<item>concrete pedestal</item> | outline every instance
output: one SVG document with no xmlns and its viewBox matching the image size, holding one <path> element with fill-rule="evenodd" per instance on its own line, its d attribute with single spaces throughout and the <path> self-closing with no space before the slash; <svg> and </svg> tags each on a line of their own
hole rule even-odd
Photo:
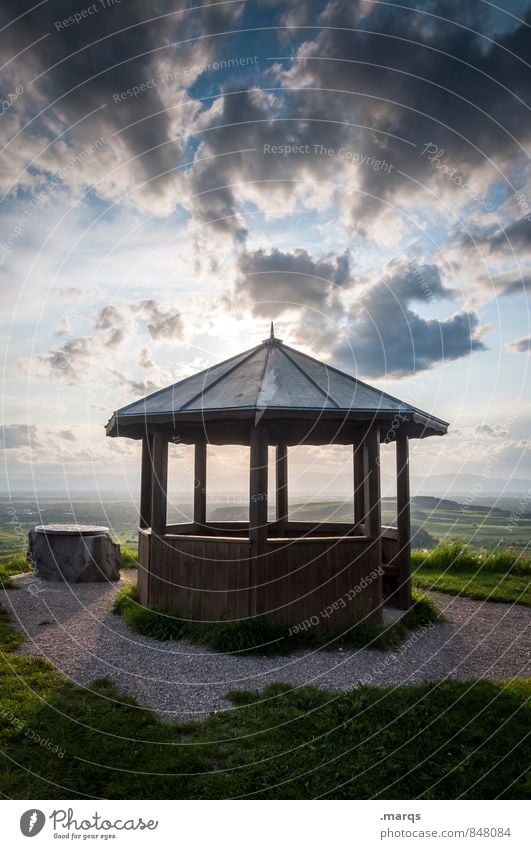
<svg viewBox="0 0 531 849">
<path fill-rule="evenodd" d="M 58 525 L 41 525 L 29 532 L 29 554 L 38 574 L 42 579 L 52 581 L 65 581 L 70 583 L 100 581 L 114 581 L 119 579 L 119 570 L 122 565 L 119 545 L 113 542 L 106 527 L 89 525 Z"/>
</svg>

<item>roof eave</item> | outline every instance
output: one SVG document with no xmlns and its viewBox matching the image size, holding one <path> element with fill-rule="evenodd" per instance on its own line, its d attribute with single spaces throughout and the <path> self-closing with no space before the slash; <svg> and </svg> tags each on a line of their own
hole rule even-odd
<svg viewBox="0 0 531 849">
<path fill-rule="evenodd" d="M 112 437 L 129 436 L 128 430 L 139 425 L 190 425 L 209 421 L 235 419 L 252 421 L 258 411 L 265 420 L 277 418 L 284 419 L 292 414 L 298 418 L 312 420 L 312 413 L 317 413 L 320 419 L 332 419 L 341 418 L 360 422 L 372 420 L 385 421 L 390 423 L 394 433 L 403 423 L 413 438 L 422 438 L 434 435 L 446 435 L 449 426 L 447 422 L 432 416 L 422 414 L 414 408 L 401 413 L 402 422 L 394 425 L 396 410 L 343 409 L 277 408 L 261 409 L 254 407 L 244 408 L 240 407 L 209 410 L 192 410 L 137 414 L 125 414 L 115 411 L 106 426 L 106 435 Z"/>
<path fill-rule="evenodd" d="M 118 423 L 117 414 L 115 411 L 112 415 L 105 427 L 106 431 L 106 436 L 119 436 L 118 427 Z"/>
</svg>

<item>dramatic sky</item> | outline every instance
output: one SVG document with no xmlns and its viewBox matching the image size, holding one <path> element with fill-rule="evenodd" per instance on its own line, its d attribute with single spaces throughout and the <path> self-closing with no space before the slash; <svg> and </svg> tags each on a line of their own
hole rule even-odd
<svg viewBox="0 0 531 849">
<path fill-rule="evenodd" d="M 7 481 L 10 489 L 130 491 L 136 495 L 137 444 L 104 437 L 104 425 L 115 408 L 262 341 L 272 318 L 279 337 L 451 422 L 451 435 L 413 445 L 414 476 L 481 474 L 486 491 L 494 480 L 531 480 L 529 441 L 531 415 L 529 290 L 531 285 L 531 1 L 504 0 L 503 8 L 485 0 L 380 2 L 376 0 L 226 0 L 210 3 L 175 0 L 44 0 L 37 4 L 3 1 L 0 8 L 1 86 L 1 209 L 0 266 L 5 347 L 2 421 Z M 294 454 L 293 476 L 300 490 L 344 491 L 350 470 L 344 452 L 318 449 Z M 232 492 L 245 478 L 245 451 L 212 453 L 213 489 Z M 189 481 L 189 455 L 183 451 L 172 482 L 179 492 Z"/>
</svg>

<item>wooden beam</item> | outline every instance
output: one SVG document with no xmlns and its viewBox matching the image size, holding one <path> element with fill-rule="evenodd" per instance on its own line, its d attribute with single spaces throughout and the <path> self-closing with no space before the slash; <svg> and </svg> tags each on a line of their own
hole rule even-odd
<svg viewBox="0 0 531 849">
<path fill-rule="evenodd" d="M 166 530 L 167 516 L 167 485 L 168 463 L 168 436 L 166 431 L 162 429 L 156 429 L 153 434 L 152 467 L 153 467 L 152 490 L 152 532 L 162 537 Z"/>
<path fill-rule="evenodd" d="M 194 523 L 203 529 L 206 524 L 206 490 L 207 468 L 207 445 L 204 439 L 199 438 L 195 444 L 194 477 Z"/>
<path fill-rule="evenodd" d="M 152 481 L 153 477 L 152 456 L 152 432 L 146 432 L 142 440 L 141 480 L 140 501 L 140 519 L 139 524 L 140 528 L 150 528 L 152 524 L 152 492 L 153 486 Z"/>
<path fill-rule="evenodd" d="M 263 550 L 267 537 L 268 479 L 268 432 L 264 425 L 260 424 L 251 429 L 250 442 L 250 507 L 249 511 L 250 529 L 250 538 L 255 554 L 260 554 Z"/>
<path fill-rule="evenodd" d="M 395 604 L 402 609 L 408 609 L 411 604 L 411 535 L 410 512 L 409 456 L 408 435 L 399 431 L 396 437 L 396 471 L 397 493 L 397 532 L 398 552 L 395 559 L 398 569 L 397 577 L 398 589 L 394 597 Z"/>
<path fill-rule="evenodd" d="M 276 445 L 276 519 L 282 528 L 288 520 L 288 469 L 287 446 L 282 444 Z"/>
</svg>

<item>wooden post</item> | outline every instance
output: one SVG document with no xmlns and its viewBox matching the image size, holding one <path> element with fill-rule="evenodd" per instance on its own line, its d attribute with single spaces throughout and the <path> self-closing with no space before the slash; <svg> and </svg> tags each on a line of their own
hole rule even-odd
<svg viewBox="0 0 531 849">
<path fill-rule="evenodd" d="M 156 429 L 153 434 L 152 467 L 153 467 L 152 490 L 152 530 L 154 534 L 161 536 L 165 534 L 167 521 L 167 484 L 168 462 L 168 439 L 166 431 L 162 429 Z"/>
<path fill-rule="evenodd" d="M 276 519 L 282 530 L 288 521 L 288 475 L 287 446 L 283 444 L 279 444 L 276 448 Z"/>
<path fill-rule="evenodd" d="M 268 500 L 268 434 L 265 425 L 259 425 L 251 429 L 250 442 L 250 507 L 249 511 L 250 531 L 250 538 L 252 545 L 252 554 L 256 555 L 262 553 L 267 536 Z"/>
<path fill-rule="evenodd" d="M 207 463 L 207 445 L 205 439 L 199 438 L 195 443 L 194 480 L 194 513 L 193 518 L 194 524 L 198 526 L 198 530 L 204 529 L 206 522 L 206 485 Z"/>
<path fill-rule="evenodd" d="M 398 552 L 396 557 L 398 589 L 394 597 L 395 604 L 402 609 L 408 609 L 411 604 L 411 539 L 410 506 L 409 456 L 408 435 L 399 431 L 396 437 L 396 470 L 397 492 L 397 540 Z"/>
<path fill-rule="evenodd" d="M 365 535 L 371 540 L 369 547 L 371 569 L 382 569 L 381 501 L 380 484 L 380 435 L 378 427 L 372 426 L 365 436 L 365 454 L 366 482 L 365 492 L 366 504 Z M 381 575 L 378 580 L 378 596 L 383 606 L 383 579 Z"/>
<path fill-rule="evenodd" d="M 142 440 L 141 482 L 140 501 L 140 528 L 151 528 L 152 522 L 152 491 L 153 487 L 152 480 L 153 476 L 152 457 L 152 432 L 146 432 Z"/>
<path fill-rule="evenodd" d="M 367 474 L 366 479 L 367 483 L 366 490 L 367 499 L 366 506 L 367 514 L 366 512 L 365 531 L 366 535 L 373 539 L 380 538 L 381 534 L 381 508 L 380 485 L 380 454 L 379 431 L 378 427 L 372 427 L 365 436 Z"/>
<path fill-rule="evenodd" d="M 364 440 L 359 436 L 353 447 L 353 471 L 354 493 L 354 522 L 360 533 L 362 532 L 366 514 L 365 497 L 365 480 L 366 474 L 365 461 Z"/>
</svg>

